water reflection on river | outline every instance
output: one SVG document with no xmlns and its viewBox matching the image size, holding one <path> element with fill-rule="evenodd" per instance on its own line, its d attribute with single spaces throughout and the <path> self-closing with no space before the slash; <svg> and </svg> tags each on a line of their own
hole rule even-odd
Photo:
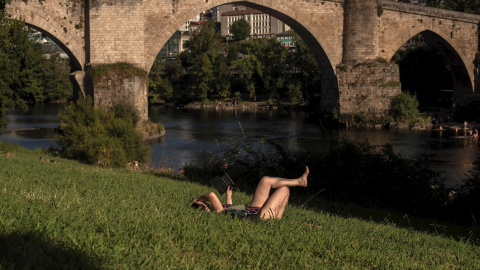
<svg viewBox="0 0 480 270">
<path fill-rule="evenodd" d="M 230 140 L 237 140 L 245 136 L 255 139 L 269 138 L 283 143 L 295 149 L 308 149 L 312 151 L 328 146 L 332 141 L 344 136 L 363 141 L 367 140 L 373 145 L 392 144 L 396 150 L 401 151 L 406 155 L 411 156 L 419 154 L 426 154 L 430 156 L 434 169 L 445 172 L 446 183 L 451 186 L 457 184 L 472 167 L 472 163 L 478 155 L 478 147 L 477 142 L 440 136 L 430 130 L 363 130 L 354 129 L 326 130 L 316 125 L 317 121 L 305 112 L 289 111 L 248 111 L 186 110 L 160 106 L 152 106 L 149 111 L 150 118 L 154 121 L 160 121 L 166 128 L 166 136 L 160 140 L 149 143 L 152 151 L 150 158 L 152 166 L 158 167 L 163 165 L 176 169 L 190 162 L 198 151 L 214 151 L 218 149 L 218 143 Z M 34 106 L 27 114 L 17 110 L 10 111 L 7 116 L 9 129 L 22 129 L 0 135 L 0 141 L 16 142 L 25 147 L 31 149 L 42 147 L 47 147 L 53 144 L 54 128 L 58 126 L 59 119 L 57 113 L 63 105 L 55 104 L 41 104 Z M 31 127 L 41 129 L 29 130 L 22 130 Z"/>
</svg>

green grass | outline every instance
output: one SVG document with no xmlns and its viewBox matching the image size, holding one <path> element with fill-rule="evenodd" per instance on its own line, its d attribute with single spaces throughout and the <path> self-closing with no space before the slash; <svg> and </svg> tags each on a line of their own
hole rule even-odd
<svg viewBox="0 0 480 270">
<path fill-rule="evenodd" d="M 38 156 L 49 157 L 39 151 L 33 152 L 19 149 L 10 152 L 16 156 L 0 155 L 0 269 L 38 268 L 51 269 L 57 268 L 144 269 L 322 269 L 480 269 L 480 247 L 474 245 L 467 239 L 459 240 L 454 237 L 433 234 L 387 224 L 331 214 L 323 210 L 304 209 L 294 206 L 288 206 L 282 221 L 273 220 L 256 222 L 234 219 L 227 216 L 207 213 L 189 208 L 190 200 L 211 189 L 205 186 L 122 169 L 104 169 L 54 157 L 55 163 L 43 163 L 38 160 Z M 242 193 L 234 193 L 234 202 L 247 203 L 250 197 Z"/>
</svg>

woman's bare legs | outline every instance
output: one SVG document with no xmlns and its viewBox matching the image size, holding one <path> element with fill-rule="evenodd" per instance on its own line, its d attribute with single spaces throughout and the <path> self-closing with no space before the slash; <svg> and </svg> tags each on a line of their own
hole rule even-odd
<svg viewBox="0 0 480 270">
<path fill-rule="evenodd" d="M 289 187 L 284 186 L 275 190 L 275 191 L 267 200 L 264 204 L 259 214 L 260 218 L 265 219 L 274 218 L 281 219 L 285 210 L 286 206 L 288 203 L 290 192 Z"/>
<path fill-rule="evenodd" d="M 266 176 L 262 178 L 258 184 L 251 203 L 250 206 L 253 207 L 263 207 L 269 199 L 270 191 L 272 189 L 278 189 L 283 187 L 290 187 L 299 186 L 306 187 L 308 183 L 307 179 L 309 172 L 308 166 L 306 166 L 306 170 L 299 178 L 295 179 L 287 179 L 283 178 L 273 177 Z M 279 192 L 282 193 L 273 197 L 276 193 L 274 192 L 271 197 L 280 206 L 284 200 L 286 194 L 287 198 L 286 199 L 288 203 L 289 189 L 287 195 L 285 191 Z M 284 197 L 282 198 L 277 198 L 281 195 Z"/>
</svg>

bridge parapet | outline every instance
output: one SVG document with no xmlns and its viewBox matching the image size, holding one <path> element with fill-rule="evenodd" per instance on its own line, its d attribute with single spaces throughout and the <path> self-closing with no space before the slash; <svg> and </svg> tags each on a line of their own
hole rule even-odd
<svg viewBox="0 0 480 270">
<path fill-rule="evenodd" d="M 447 19 L 455 21 L 459 21 L 471 23 L 480 23 L 480 15 L 466 13 L 448 10 L 431 7 L 425 6 L 407 4 L 389 1 L 383 1 L 382 4 L 383 9 L 387 9 L 393 11 L 395 11 L 407 14 L 411 14 L 420 15 L 428 17 L 434 17 L 443 19 Z"/>
</svg>

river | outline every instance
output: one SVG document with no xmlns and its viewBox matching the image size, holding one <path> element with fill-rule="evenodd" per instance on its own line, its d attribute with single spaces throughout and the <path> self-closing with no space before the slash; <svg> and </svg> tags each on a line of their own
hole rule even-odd
<svg viewBox="0 0 480 270">
<path fill-rule="evenodd" d="M 432 163 L 432 168 L 442 172 L 447 186 L 455 186 L 460 184 L 465 174 L 473 168 L 472 164 L 478 155 L 478 142 L 468 139 L 458 139 L 451 137 L 442 137 L 432 130 L 382 129 L 343 129 L 327 130 L 319 126 L 316 121 L 308 112 L 263 110 L 257 111 L 240 111 L 207 109 L 199 110 L 190 110 L 161 106 L 151 106 L 149 110 L 149 117 L 154 121 L 159 121 L 166 127 L 166 137 L 149 143 L 152 151 L 150 157 L 150 166 L 158 168 L 161 166 L 170 167 L 176 170 L 192 161 L 196 154 L 201 150 L 214 151 L 219 149 L 219 144 L 223 142 L 241 139 L 245 136 L 257 140 L 268 138 L 281 142 L 295 149 L 308 149 L 314 151 L 323 147 L 328 147 L 331 142 L 343 136 L 362 141 L 368 140 L 370 144 L 375 145 L 392 144 L 396 150 L 401 152 L 410 157 L 420 154 L 425 154 L 429 156 Z M 42 148 L 54 145 L 54 129 L 59 123 L 58 111 L 65 105 L 59 104 L 38 104 L 31 108 L 29 112 L 24 113 L 20 110 L 10 110 L 7 115 L 8 127 L 11 131 L 0 135 L 0 141 L 14 142 L 28 149 Z"/>
</svg>

